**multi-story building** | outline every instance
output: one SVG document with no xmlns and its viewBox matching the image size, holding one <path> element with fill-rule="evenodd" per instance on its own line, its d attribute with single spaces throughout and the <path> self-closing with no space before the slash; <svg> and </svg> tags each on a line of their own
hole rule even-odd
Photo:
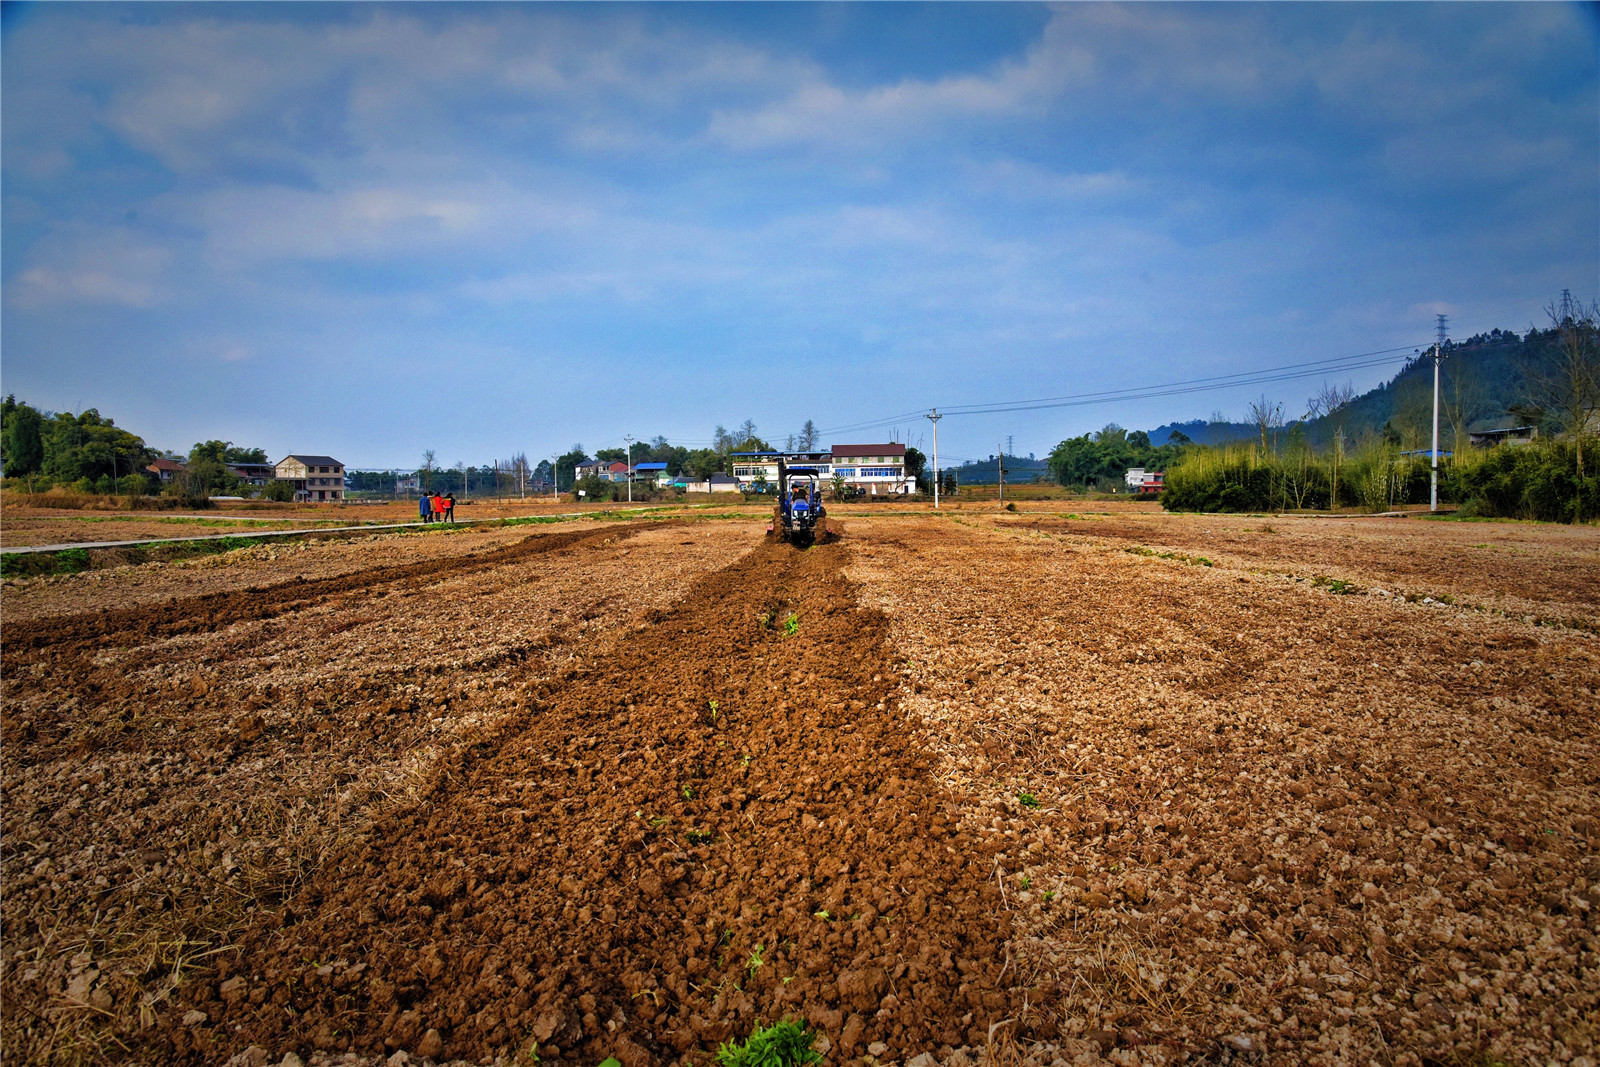
<svg viewBox="0 0 1600 1067">
<path fill-rule="evenodd" d="M 340 500 L 344 499 L 344 466 L 337 460 L 327 456 L 301 455 L 290 455 L 274 465 L 276 479 L 293 483 L 296 501 L 319 501 Z"/>
<path fill-rule="evenodd" d="M 745 490 L 758 481 L 771 485 L 776 485 L 779 459 L 788 465 L 815 468 L 826 483 L 837 479 L 852 488 L 870 495 L 899 495 L 914 492 L 914 484 L 905 469 L 905 446 L 896 442 L 854 445 L 837 445 L 826 451 L 796 452 L 747 452 L 731 454 L 732 472 Z"/>
</svg>

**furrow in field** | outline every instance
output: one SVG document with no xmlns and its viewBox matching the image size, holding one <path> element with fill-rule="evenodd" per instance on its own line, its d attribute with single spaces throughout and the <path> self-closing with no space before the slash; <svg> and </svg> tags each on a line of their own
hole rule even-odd
<svg viewBox="0 0 1600 1067">
<path fill-rule="evenodd" d="M 807 1017 L 848 1057 L 881 1040 L 895 1059 L 932 1047 L 984 1042 L 990 1023 L 1014 1016 L 1004 946 L 1010 925 L 986 850 L 956 832 L 953 800 L 930 782 L 930 762 L 889 702 L 892 679 L 883 616 L 860 608 L 841 571 L 848 549 L 837 544 L 800 552 L 771 542 L 700 582 L 685 598 L 619 643 L 604 662 L 548 685 L 457 752 L 432 794 L 382 822 L 278 911 L 267 913 L 236 951 L 221 955 L 212 981 L 193 983 L 189 1005 L 207 1014 L 205 1027 L 178 1026 L 176 1008 L 163 1030 L 167 1053 L 210 1062 L 247 1045 L 471 1058 L 538 1045 L 543 1062 L 595 1063 L 609 1054 L 636 1065 L 698 1055 L 783 1015 Z"/>
<path fill-rule="evenodd" d="M 589 542 L 632 536 L 645 526 L 631 525 L 533 535 L 516 543 L 476 554 L 444 560 L 376 567 L 330 577 L 277 583 L 269 586 L 176 599 L 161 605 L 110 609 L 68 617 L 37 620 L 5 626 L 3 639 L 9 658 L 43 648 L 94 649 L 114 637 L 119 644 L 141 643 L 189 633 L 210 632 L 241 622 L 275 617 L 346 594 L 363 593 L 383 585 L 423 586 L 449 576 L 506 565 L 536 554 L 566 550 Z"/>
</svg>

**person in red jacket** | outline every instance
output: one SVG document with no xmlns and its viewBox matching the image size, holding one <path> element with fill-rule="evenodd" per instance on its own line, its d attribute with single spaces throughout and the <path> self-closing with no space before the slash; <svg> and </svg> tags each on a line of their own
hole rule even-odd
<svg viewBox="0 0 1600 1067">
<path fill-rule="evenodd" d="M 435 492 L 432 498 L 432 502 L 433 522 L 439 522 L 443 521 L 444 503 L 442 496 Z"/>
</svg>

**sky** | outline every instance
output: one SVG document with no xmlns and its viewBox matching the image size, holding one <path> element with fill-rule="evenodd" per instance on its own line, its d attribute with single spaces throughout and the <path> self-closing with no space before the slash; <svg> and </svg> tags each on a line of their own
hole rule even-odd
<svg viewBox="0 0 1600 1067">
<path fill-rule="evenodd" d="M 1516 4 L 212 4 L 8 4 L 0 84 L 0 390 L 49 410 L 96 409 L 164 449 L 217 438 L 269 451 L 331 454 L 353 467 L 416 467 L 430 448 L 444 464 L 620 446 L 624 433 L 698 446 L 749 418 L 776 445 L 812 419 L 828 444 L 895 439 L 932 451 L 928 410 L 1125 389 L 1428 343 L 1443 312 L 1452 336 L 1535 325 L 1564 287 L 1584 301 L 1600 295 L 1600 27 L 1595 5 Z M 1008 436 L 1024 455 L 1113 421 L 1132 428 L 1243 410 L 1262 391 L 1295 414 L 1317 379 L 1254 387 L 940 420 L 941 464 L 991 455 Z M 1363 390 L 1390 376 L 1399 364 L 1338 375 Z"/>
</svg>

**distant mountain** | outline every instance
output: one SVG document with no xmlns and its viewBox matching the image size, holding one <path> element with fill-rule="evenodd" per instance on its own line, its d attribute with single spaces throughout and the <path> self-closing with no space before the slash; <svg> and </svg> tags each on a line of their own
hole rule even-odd
<svg viewBox="0 0 1600 1067">
<path fill-rule="evenodd" d="M 1189 422 L 1165 424 L 1148 433 L 1153 444 L 1158 445 L 1168 444 L 1172 433 L 1182 433 L 1194 444 L 1215 445 L 1255 436 L 1257 430 L 1253 424 L 1229 422 L 1209 422 L 1200 418 Z"/>
<path fill-rule="evenodd" d="M 1010 483 L 1020 484 L 1050 479 L 1047 461 L 1026 456 L 1005 455 L 1004 460 L 1006 481 Z M 959 482 L 963 484 L 995 484 L 998 480 L 999 460 L 993 455 L 986 460 L 970 461 L 954 468 Z"/>
</svg>

